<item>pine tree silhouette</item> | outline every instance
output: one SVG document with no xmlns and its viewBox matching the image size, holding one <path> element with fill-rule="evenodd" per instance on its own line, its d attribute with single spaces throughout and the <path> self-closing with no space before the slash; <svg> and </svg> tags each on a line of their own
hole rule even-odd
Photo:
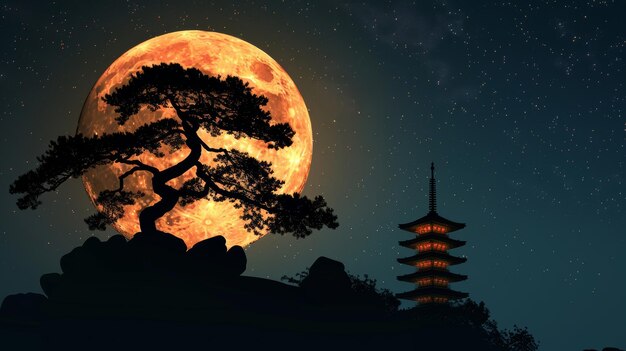
<svg viewBox="0 0 626 351">
<path fill-rule="evenodd" d="M 85 220 L 90 229 L 102 230 L 124 215 L 124 205 L 132 205 L 143 196 L 144 192 L 125 189 L 124 179 L 138 172 L 148 172 L 151 176 L 152 191 L 161 198 L 157 203 L 143 209 L 139 216 L 141 231 L 146 234 L 158 232 L 155 222 L 178 204 L 185 205 L 204 198 L 219 202 L 228 200 L 237 208 L 242 208 L 246 229 L 258 234 L 266 230 L 273 233 L 291 233 L 297 237 L 304 237 L 325 226 L 335 229 L 338 225 L 337 218 L 321 196 L 310 199 L 297 193 L 281 194 L 276 193 L 284 182 L 274 177 L 271 163 L 260 161 L 244 152 L 207 144 L 197 135 L 201 128 L 213 136 L 228 134 L 236 138 L 253 138 L 264 142 L 268 148 L 279 149 L 291 146 L 295 132 L 287 123 L 271 124 L 271 114 L 261 108 L 269 102 L 266 97 L 254 94 L 249 86 L 236 76 L 224 78 L 207 76 L 195 68 L 184 68 L 174 63 L 163 63 L 150 67 L 145 66 L 125 84 L 103 98 L 106 103 L 115 107 L 117 124 L 123 125 L 144 107 L 154 111 L 164 108 L 174 108 L 177 118 L 166 118 L 140 127 L 133 132 L 121 132 L 91 137 L 80 135 L 59 137 L 38 160 L 39 166 L 19 177 L 10 187 L 10 193 L 23 195 L 16 201 L 19 209 L 36 208 L 41 204 L 40 195 L 57 189 L 67 179 L 79 177 L 93 167 L 108 164 L 124 164 L 129 169 L 119 176 L 119 187 L 99 192 L 96 202 L 103 208 Z M 185 148 L 190 151 L 184 159 L 168 168 L 161 169 L 140 161 L 138 156 L 147 151 L 159 157 L 166 157 L 161 146 L 166 146 L 175 151 Z M 167 183 L 189 171 L 193 170 L 195 175 L 177 189 Z M 214 165 L 202 164 L 200 157 L 204 151 L 214 156 Z"/>
</svg>

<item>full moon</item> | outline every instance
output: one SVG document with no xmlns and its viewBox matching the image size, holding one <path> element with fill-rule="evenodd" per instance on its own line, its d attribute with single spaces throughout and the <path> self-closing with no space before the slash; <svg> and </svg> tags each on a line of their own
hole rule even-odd
<svg viewBox="0 0 626 351">
<path fill-rule="evenodd" d="M 219 33 L 193 30 L 170 33 L 150 39 L 130 49 L 111 64 L 94 85 L 82 108 L 77 132 L 87 136 L 92 136 L 124 131 L 132 131 L 144 124 L 175 115 L 173 110 L 165 109 L 154 111 L 144 108 L 123 126 L 116 124 L 114 109 L 103 101 L 102 97 L 129 81 L 131 74 L 141 71 L 141 67 L 162 63 L 177 63 L 186 68 L 195 67 L 207 75 L 225 77 L 229 75 L 239 77 L 253 88 L 253 93 L 266 96 L 270 102 L 264 108 L 271 113 L 273 123 L 288 123 L 295 132 L 292 146 L 280 150 L 268 149 L 262 141 L 242 138 L 238 140 L 228 135 L 213 137 L 206 133 L 199 133 L 202 139 L 211 146 L 237 149 L 258 159 L 271 162 L 275 177 L 285 182 L 280 192 L 285 193 L 301 192 L 308 176 L 312 157 L 312 132 L 310 118 L 304 101 L 294 82 L 280 65 L 266 53 L 253 45 L 237 38 Z M 263 236 L 244 230 L 241 209 L 237 209 L 227 202 L 214 202 L 205 198 L 185 206 L 179 205 L 157 221 L 157 229 L 180 237 L 190 247 L 197 242 L 216 235 L 224 235 L 229 247 L 235 245 L 246 246 Z M 140 190 L 147 194 L 134 205 L 126 206 L 125 215 L 114 224 L 115 229 L 128 238 L 140 231 L 138 216 L 142 209 L 158 201 L 159 197 L 152 192 L 148 172 L 138 172 L 124 181 L 126 190 Z M 129 169 L 127 165 L 113 164 L 98 167 L 87 172 L 82 179 L 87 192 L 93 203 L 102 190 L 117 188 L 119 176 Z M 146 152 L 138 157 L 141 161 L 162 169 L 178 163 L 188 153 L 184 148 L 160 158 Z M 193 175 L 191 171 L 168 183 L 177 188 Z M 201 161 L 207 164 L 212 163 L 212 156 L 203 153 Z"/>
</svg>

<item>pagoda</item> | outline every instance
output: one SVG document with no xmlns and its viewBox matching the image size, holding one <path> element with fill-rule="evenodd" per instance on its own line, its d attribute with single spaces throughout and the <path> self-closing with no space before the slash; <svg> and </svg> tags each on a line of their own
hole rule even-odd
<svg viewBox="0 0 626 351">
<path fill-rule="evenodd" d="M 436 183 L 434 175 L 434 163 L 431 163 L 431 172 L 429 198 L 429 211 L 427 215 L 412 222 L 399 225 L 399 228 L 417 235 L 412 239 L 398 242 L 400 245 L 417 251 L 415 255 L 405 258 L 398 259 L 399 263 L 405 264 L 416 267 L 416 271 L 410 274 L 398 276 L 398 280 L 416 284 L 416 289 L 395 295 L 399 298 L 415 301 L 421 304 L 434 303 L 446 303 L 451 300 L 468 297 L 467 293 L 455 291 L 449 288 L 449 283 L 466 280 L 467 276 L 450 272 L 447 267 L 465 262 L 466 258 L 452 256 L 446 251 L 465 245 L 466 242 L 450 238 L 448 234 L 465 227 L 465 224 L 454 222 L 440 216 L 436 210 Z"/>
</svg>

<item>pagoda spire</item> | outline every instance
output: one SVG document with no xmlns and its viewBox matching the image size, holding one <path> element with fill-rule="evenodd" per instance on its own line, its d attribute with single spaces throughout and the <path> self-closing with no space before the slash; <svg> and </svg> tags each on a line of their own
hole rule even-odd
<svg viewBox="0 0 626 351">
<path fill-rule="evenodd" d="M 429 209 L 431 213 L 436 213 L 436 181 L 434 175 L 434 162 L 431 162 L 431 176 L 430 181 L 429 202 Z"/>
</svg>

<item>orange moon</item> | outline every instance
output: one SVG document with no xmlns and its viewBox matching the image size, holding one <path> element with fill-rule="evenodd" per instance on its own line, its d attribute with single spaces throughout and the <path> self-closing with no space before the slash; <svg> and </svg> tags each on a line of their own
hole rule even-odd
<svg viewBox="0 0 626 351">
<path fill-rule="evenodd" d="M 265 96 L 270 100 L 265 107 L 271 114 L 273 123 L 288 123 L 295 132 L 292 146 L 279 150 L 267 149 L 264 142 L 242 138 L 237 140 L 227 135 L 213 137 L 201 131 L 200 136 L 207 144 L 217 147 L 233 148 L 245 152 L 258 159 L 271 162 L 275 177 L 285 182 L 281 189 L 283 193 L 301 192 L 308 176 L 312 157 L 312 128 L 306 105 L 294 82 L 280 65 L 266 53 L 253 45 L 237 38 L 222 33 L 191 30 L 169 33 L 146 41 L 130 49 L 109 66 L 95 84 L 83 105 L 77 131 L 87 136 L 124 131 L 132 131 L 144 124 L 153 122 L 166 117 L 175 117 L 174 110 L 164 109 L 154 111 L 144 108 L 123 126 L 119 126 L 113 118 L 118 114 L 102 100 L 103 96 L 126 83 L 131 75 L 145 66 L 162 63 L 178 63 L 185 68 L 194 67 L 211 76 L 237 76 L 253 88 L 253 93 Z M 179 236 L 190 248 L 197 242 L 216 235 L 224 235 L 230 248 L 234 245 L 247 246 L 261 236 L 245 231 L 241 218 L 242 211 L 225 202 L 214 202 L 207 199 L 202 199 L 184 207 L 179 204 L 171 211 L 157 221 L 157 229 Z M 159 197 L 151 192 L 150 176 L 145 172 L 138 172 L 125 180 L 125 190 L 140 190 L 147 194 L 134 205 L 125 207 L 125 215 L 114 224 L 114 228 L 128 238 L 140 231 L 138 216 L 142 209 L 158 201 Z M 87 192 L 93 202 L 101 190 L 118 188 L 118 176 L 129 169 L 127 165 L 113 164 L 92 169 L 83 176 L 83 182 Z M 179 162 L 188 154 L 184 148 L 160 158 L 148 153 L 138 156 L 142 162 L 164 169 Z M 190 171 L 167 184 L 178 187 L 193 175 Z M 200 161 L 210 165 L 213 156 L 204 153 Z"/>
</svg>

